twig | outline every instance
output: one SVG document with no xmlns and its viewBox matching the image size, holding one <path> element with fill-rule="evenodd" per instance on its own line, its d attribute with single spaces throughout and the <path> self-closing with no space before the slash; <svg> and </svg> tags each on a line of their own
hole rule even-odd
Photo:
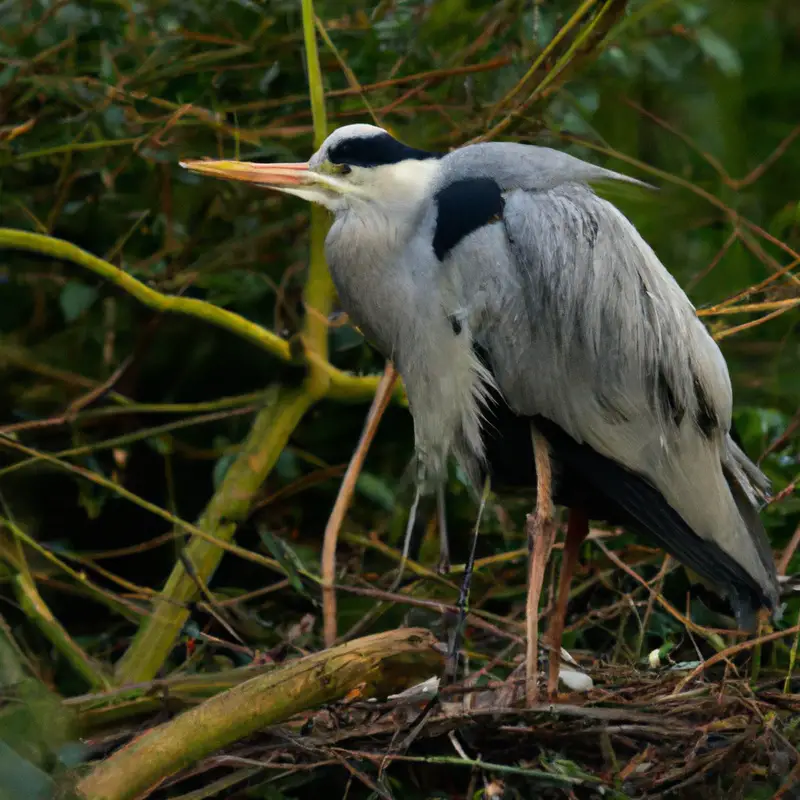
<svg viewBox="0 0 800 800">
<path fill-rule="evenodd" d="M 246 518 L 253 500 L 300 420 L 312 405 L 312 398 L 306 391 L 276 393 L 274 403 L 260 412 L 237 457 L 196 525 L 181 524 L 193 536 L 184 552 L 200 581 L 207 584 L 226 550 L 248 554 L 231 543 L 241 519 Z M 140 682 L 153 678 L 166 660 L 182 627 L 188 618 L 187 604 L 196 596 L 197 586 L 179 560 L 154 605 L 153 613 L 144 620 L 130 647 L 116 666 L 117 675 L 122 682 Z M 248 553 L 252 560 L 283 570 L 275 561 L 254 553 Z M 157 513 L 164 517 L 168 513 L 159 508 Z M 114 491 L 123 494 L 118 486 Z"/>
<path fill-rule="evenodd" d="M 612 562 L 643 586 L 666 611 L 691 631 L 703 637 L 718 651 L 724 650 L 724 646 L 719 637 L 720 632 L 731 636 L 746 635 L 740 631 L 732 630 L 721 630 L 706 628 L 698 625 L 682 614 L 672 605 L 643 578 L 639 575 L 603 544 L 601 540 L 596 540 L 598 546 Z"/>
<path fill-rule="evenodd" d="M 565 51 L 553 66 L 543 71 L 543 52 L 529 71 L 530 79 L 542 74 L 538 84 L 528 97 L 488 131 L 471 141 L 491 141 L 502 133 L 508 133 L 515 122 L 524 119 L 524 114 L 538 101 L 552 93 L 566 78 L 579 62 L 579 57 L 598 53 L 608 42 L 614 24 L 623 14 L 627 5 L 627 0 L 605 0 L 604 4 L 576 35 Z M 580 19 L 597 0 L 586 0 L 562 28 L 551 43 L 552 45 L 562 38 L 562 32 L 576 25 Z"/>
<path fill-rule="evenodd" d="M 800 631 L 800 624 L 794 627 L 764 635 L 732 646 L 715 654 L 701 664 L 682 680 L 672 692 L 672 696 L 680 694 L 683 688 L 702 674 L 708 668 L 722 660 L 729 660 L 731 656 L 762 644 L 796 634 Z"/>
<path fill-rule="evenodd" d="M 794 639 L 792 646 L 790 650 L 788 667 L 783 689 L 784 693 L 788 695 L 791 690 L 791 684 L 798 653 L 798 648 L 800 644 L 800 629 Z M 800 626 L 800 612 L 799 610 L 797 620 L 799 628 Z"/>
<path fill-rule="evenodd" d="M 336 564 L 336 550 L 339 531 L 352 499 L 358 477 L 382 416 L 391 398 L 392 390 L 398 374 L 391 362 L 387 362 L 385 369 L 366 419 L 362 433 L 357 446 L 350 461 L 325 529 L 323 542 L 321 571 L 322 578 L 324 631 L 325 646 L 332 647 L 337 637 L 336 596 L 334 587 Z"/>
<path fill-rule="evenodd" d="M 78 398 L 70 403 L 65 414 L 66 419 L 74 419 L 77 414 L 85 407 L 111 391 L 119 382 L 121 378 L 133 362 L 133 356 L 127 356 L 106 380 L 100 383 L 86 394 Z"/>
<path fill-rule="evenodd" d="M 336 46 L 319 17 L 315 16 L 315 24 L 316 28 L 326 45 L 333 54 L 339 64 L 341 69 L 344 74 L 351 89 L 360 95 L 360 98 L 371 118 L 376 126 L 381 126 L 382 122 L 376 115 L 365 94 L 355 74 L 346 61 L 344 57 Z"/>
<path fill-rule="evenodd" d="M 796 302 L 791 302 L 763 316 L 745 323 L 721 331 L 713 335 L 714 341 L 719 341 L 727 337 L 758 326 L 785 313 L 795 307 L 800 303 Z"/>
<path fill-rule="evenodd" d="M 800 547 L 800 526 L 799 524 L 790 541 L 783 552 L 777 564 L 777 571 L 779 575 L 786 575 L 792 558 L 798 547 Z"/>
<path fill-rule="evenodd" d="M 395 604 L 402 603 L 410 606 L 429 609 L 441 614 L 456 614 L 458 610 L 457 605 L 446 603 L 441 601 L 415 597 L 409 594 L 388 592 L 368 587 L 359 587 L 342 584 L 335 584 L 337 590 L 362 596 L 374 598 L 384 602 Z M 482 629 L 491 634 L 521 644 L 524 640 L 520 635 L 504 630 L 498 626 L 484 619 L 481 615 L 487 612 L 472 610 L 467 617 L 467 621 L 471 626 Z M 411 591 L 414 585 L 410 585 L 402 591 Z"/>
<path fill-rule="evenodd" d="M 252 414 L 256 409 L 251 406 L 245 406 L 241 408 L 214 412 L 171 422 L 149 428 L 141 429 L 131 433 L 105 440 L 64 450 L 49 454 L 52 458 L 61 459 L 82 455 L 104 449 L 110 449 L 128 445 L 135 442 L 164 435 L 171 431 L 208 423 L 237 416 Z M 43 459 L 43 455 L 36 455 L 27 459 L 22 460 L 0 469 L 0 477 L 5 476 L 18 470 L 34 465 Z M 69 421 L 66 415 L 61 418 L 53 418 L 42 421 L 67 424 Z M 0 436 L 15 432 L 16 428 L 12 425 L 0 429 Z"/>
<path fill-rule="evenodd" d="M 577 777 L 551 772 L 472 759 L 448 756 L 410 756 L 398 754 L 389 754 L 388 759 L 392 761 L 399 761 L 411 763 L 430 764 L 469 767 L 497 773 L 523 776 L 541 783 L 557 786 L 581 786 L 588 785 L 592 786 L 603 785 L 603 780 L 588 775 Z M 378 763 L 385 755 L 364 751 L 346 751 L 349 753 Z"/>
<path fill-rule="evenodd" d="M 536 77 L 539 70 L 545 63 L 547 58 L 551 56 L 559 44 L 592 8 L 598 0 L 584 0 L 581 6 L 575 11 L 567 22 L 561 26 L 554 36 L 542 50 L 524 75 L 513 88 L 504 95 L 491 110 L 489 117 L 493 118 L 518 94 Z"/>
<path fill-rule="evenodd" d="M 798 762 L 773 796 L 771 800 L 782 800 L 787 797 L 794 797 L 788 793 L 800 783 L 800 759 Z"/>
</svg>

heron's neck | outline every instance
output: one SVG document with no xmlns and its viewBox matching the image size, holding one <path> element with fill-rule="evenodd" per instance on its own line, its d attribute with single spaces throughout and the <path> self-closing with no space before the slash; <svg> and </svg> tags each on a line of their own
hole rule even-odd
<svg viewBox="0 0 800 800">
<path fill-rule="evenodd" d="M 432 297 L 434 277 L 431 262 L 433 213 L 425 213 L 430 206 L 431 188 L 443 168 L 437 159 L 416 160 L 412 158 L 396 163 L 382 165 L 365 171 L 358 191 L 350 194 L 347 208 L 338 211 L 326 241 L 326 252 L 332 275 L 343 305 L 353 319 L 386 357 L 394 360 L 397 349 L 411 338 L 414 326 L 427 325 L 425 299 Z M 414 252 L 414 248 L 427 248 L 427 252 Z"/>
<path fill-rule="evenodd" d="M 408 249 L 413 230 L 410 224 L 399 224 L 380 208 L 360 208 L 337 215 L 326 240 L 326 253 L 332 277 L 344 309 L 385 357 L 394 359 L 405 333 L 410 334 L 415 320 L 415 297 L 427 276 L 412 273 L 405 261 L 408 257 Z"/>
</svg>

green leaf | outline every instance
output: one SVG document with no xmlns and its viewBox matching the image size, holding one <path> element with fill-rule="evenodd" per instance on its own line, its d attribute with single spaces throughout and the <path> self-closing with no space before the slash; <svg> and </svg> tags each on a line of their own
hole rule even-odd
<svg viewBox="0 0 800 800">
<path fill-rule="evenodd" d="M 213 484 L 216 490 L 219 488 L 228 470 L 237 457 L 237 453 L 228 453 L 219 458 L 214 465 L 213 472 Z"/>
<path fill-rule="evenodd" d="M 11 82 L 16 75 L 18 70 L 16 67 L 9 66 L 0 71 L 0 88 L 1 88 Z"/>
<path fill-rule="evenodd" d="M 359 492 L 385 510 L 390 511 L 394 508 L 395 502 L 395 497 L 393 492 L 386 481 L 371 473 L 362 472 L 357 480 L 356 487 Z"/>
<path fill-rule="evenodd" d="M 742 71 L 742 64 L 739 54 L 731 45 L 710 28 L 701 27 L 696 30 L 696 39 L 701 49 L 706 56 L 713 61 L 723 74 L 729 77 L 735 77 L 740 75 Z"/>
<path fill-rule="evenodd" d="M 290 448 L 285 448 L 279 456 L 274 469 L 277 475 L 285 481 L 289 482 L 298 479 L 302 473 L 297 456 Z"/>
<path fill-rule="evenodd" d="M 59 299 L 60 305 L 66 322 L 70 323 L 74 321 L 84 313 L 95 301 L 99 294 L 98 289 L 76 281 L 69 281 L 62 289 Z"/>
<path fill-rule="evenodd" d="M 301 578 L 299 571 L 309 572 L 296 552 L 282 539 L 259 527 L 259 536 L 271 554 L 285 571 L 291 586 L 299 593 L 310 598 Z"/>
<path fill-rule="evenodd" d="M 0 740 L 0 775 L 2 779 L 0 786 L 0 800 L 50 800 L 55 794 L 55 784 L 47 774 L 19 755 L 16 751 Z"/>
</svg>

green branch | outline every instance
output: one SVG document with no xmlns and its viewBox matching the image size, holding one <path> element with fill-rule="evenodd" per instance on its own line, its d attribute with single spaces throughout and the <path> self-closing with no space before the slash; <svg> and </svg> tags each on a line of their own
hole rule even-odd
<svg viewBox="0 0 800 800">
<path fill-rule="evenodd" d="M 195 575 L 188 574 L 182 560 L 176 563 L 161 593 L 155 601 L 152 614 L 144 620 L 132 643 L 116 667 L 118 683 L 137 683 L 153 679 L 167 659 L 189 615 L 187 607 L 197 594 L 197 583 L 206 584 L 210 581 L 225 551 L 221 545 L 230 544 L 240 523 L 248 514 L 256 495 L 303 416 L 313 403 L 311 396 L 305 391 L 279 392 L 273 404 L 259 413 L 239 453 L 196 525 L 207 537 L 193 536 L 184 553 Z"/>
<path fill-rule="evenodd" d="M 0 227 L 0 246 L 36 252 L 80 265 L 118 286 L 148 307 L 158 311 L 176 313 L 200 319 L 224 329 L 231 331 L 285 361 L 290 359 L 289 345 L 285 340 L 256 324 L 234 313 L 199 299 L 165 295 L 149 287 L 126 272 L 72 244 L 49 236 Z"/>
<path fill-rule="evenodd" d="M 313 205 L 311 209 L 310 247 L 309 264 L 304 294 L 306 313 L 303 337 L 306 348 L 315 356 L 309 363 L 310 371 L 307 386 L 312 395 L 320 398 L 328 394 L 332 377 L 326 368 L 328 361 L 328 318 L 332 308 L 335 292 L 325 258 L 324 245 L 329 223 L 327 213 L 321 206 Z M 319 148 L 327 136 L 327 124 L 323 84 L 316 38 L 313 0 L 302 0 L 303 33 L 313 122 L 315 147 Z"/>
<path fill-rule="evenodd" d="M 167 295 L 152 289 L 123 270 L 71 243 L 46 235 L 0 227 L 0 247 L 37 253 L 73 263 L 87 269 L 114 284 L 153 310 L 192 317 L 233 333 L 286 362 L 291 360 L 289 343 L 277 335 L 237 314 L 199 299 Z M 309 360 L 311 371 L 323 377 L 328 390 L 322 393 L 333 399 L 347 401 L 369 401 L 374 394 L 381 376 L 355 376 L 339 370 L 327 361 L 327 348 L 316 340 L 322 340 L 321 331 L 327 336 L 327 316 L 332 300 L 332 289 L 322 255 L 322 268 L 318 264 L 324 241 L 324 233 L 315 233 L 312 227 L 312 256 L 306 299 L 312 310 L 308 315 L 307 334 L 314 345 Z M 395 396 L 400 398 L 403 392 L 397 392 Z"/>
<path fill-rule="evenodd" d="M 339 699 L 358 686 L 360 696 L 369 697 L 403 689 L 439 670 L 442 656 L 434 649 L 435 637 L 424 629 L 403 629 L 371 636 L 307 657 L 249 680 L 212 698 L 172 720 L 148 731 L 98 765 L 77 784 L 78 794 L 92 800 L 125 800 L 146 795 L 167 777 L 209 755 L 261 729 L 284 721 L 301 712 Z"/>
<path fill-rule="evenodd" d="M 23 612 L 39 629 L 54 647 L 86 682 L 93 689 L 108 689 L 112 685 L 110 680 L 104 673 L 102 666 L 88 655 L 69 635 L 58 620 L 54 616 L 42 598 L 30 576 L 21 572 L 14 577 L 14 588 L 17 599 Z"/>
</svg>

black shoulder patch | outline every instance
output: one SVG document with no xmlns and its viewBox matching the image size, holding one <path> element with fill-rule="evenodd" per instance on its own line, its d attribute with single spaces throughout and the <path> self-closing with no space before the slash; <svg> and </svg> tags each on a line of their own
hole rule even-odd
<svg viewBox="0 0 800 800">
<path fill-rule="evenodd" d="M 695 395 L 697 403 L 697 412 L 695 420 L 697 426 L 706 438 L 710 438 L 713 432 L 716 428 L 720 427 L 718 419 L 712 405 L 709 401 L 701 383 L 695 374 L 693 381 Z"/>
<path fill-rule="evenodd" d="M 361 137 L 344 139 L 332 147 L 328 153 L 328 157 L 331 162 L 337 164 L 345 164 L 363 167 L 374 167 L 382 165 L 395 164 L 409 159 L 420 160 L 435 158 L 440 158 L 442 154 L 434 153 L 410 147 L 398 141 L 385 132 Z"/>
<path fill-rule="evenodd" d="M 495 181 L 489 178 L 473 178 L 454 181 L 438 191 L 435 198 L 437 206 L 437 218 L 433 241 L 433 248 L 438 260 L 443 261 L 447 254 L 468 234 L 492 222 L 502 218 L 504 207 L 504 201 L 500 187 Z"/>
</svg>

